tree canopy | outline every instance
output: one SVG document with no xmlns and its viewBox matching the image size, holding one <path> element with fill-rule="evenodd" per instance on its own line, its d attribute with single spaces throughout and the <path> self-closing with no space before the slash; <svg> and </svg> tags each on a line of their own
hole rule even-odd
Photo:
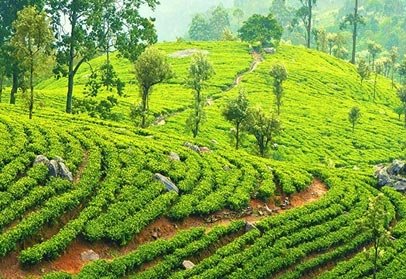
<svg viewBox="0 0 406 279">
<path fill-rule="evenodd" d="M 246 21 L 238 32 L 241 39 L 246 42 L 255 43 L 259 42 L 263 46 L 278 46 L 282 36 L 283 30 L 282 26 L 280 25 L 272 14 L 264 16 L 257 14 L 252 16 Z"/>
</svg>

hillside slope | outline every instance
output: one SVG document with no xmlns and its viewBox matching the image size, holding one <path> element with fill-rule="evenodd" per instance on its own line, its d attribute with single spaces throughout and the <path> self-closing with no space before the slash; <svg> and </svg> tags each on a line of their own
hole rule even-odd
<svg viewBox="0 0 406 279">
<path fill-rule="evenodd" d="M 379 194 L 372 174 L 374 165 L 397 158 L 405 158 L 406 131 L 392 110 L 397 104 L 396 93 L 385 78 L 379 76 L 377 95 L 374 101 L 372 81 L 366 81 L 362 86 L 352 65 L 321 53 L 294 46 L 281 46 L 276 55 L 267 55 L 263 61 L 251 56 L 246 45 L 239 43 L 167 43 L 156 46 L 168 53 L 177 77 L 153 90 L 150 105 L 155 117 L 163 117 L 165 122 L 143 130 L 136 128 L 129 118 L 129 106 L 139 101 L 137 86 L 132 77 L 132 65 L 116 57 L 112 61 L 122 79 L 129 83 L 116 111 L 124 116 L 120 122 L 92 119 L 85 115 L 67 115 L 63 113 L 65 86 L 64 80 L 48 80 L 39 85 L 49 106 L 37 111 L 31 122 L 18 106 L 0 104 L 1 145 L 0 150 L 0 276 L 7 278 L 21 278 L 28 276 L 55 278 L 244 278 L 360 278 L 371 274 L 372 266 L 364 261 L 363 249 L 368 248 L 372 236 L 359 228 L 357 221 L 366 211 L 370 197 Z M 267 158 L 257 157 L 252 137 L 247 137 L 241 150 L 235 151 L 229 137 L 230 126 L 220 115 L 228 99 L 236 97 L 240 88 L 245 88 L 251 104 L 272 111 L 274 100 L 269 72 L 274 63 L 283 63 L 289 72 L 281 118 L 284 130 L 276 139 L 279 149 L 272 150 Z M 183 128 L 189 112 L 192 94 L 183 84 L 190 58 L 177 58 L 172 55 L 188 49 L 207 50 L 217 74 L 203 91 L 211 100 L 207 109 L 207 121 L 196 141 Z M 404 269 L 393 259 L 406 255 L 405 213 L 406 203 L 402 195 L 385 188 L 386 223 L 393 226 L 396 239 L 385 255 L 380 273 L 395 276 Z M 73 184 L 58 178 L 49 178 L 43 165 L 31 166 L 35 156 L 40 154 L 52 158 L 61 156 L 74 175 Z M 360 107 L 363 118 L 353 134 L 347 113 L 353 105 Z M 169 191 L 152 177 L 157 173 L 168 177 L 179 187 L 179 194 Z M 90 69 L 84 66 L 78 74 L 75 95 L 79 98 Z M 80 254 L 89 249 L 96 251 L 102 259 L 91 263 L 82 260 Z M 313 186 L 322 184 L 329 189 L 325 195 L 316 194 Z M 310 204 L 295 204 L 296 197 L 312 196 Z M 183 260 L 190 260 L 197 265 L 191 270 L 182 270 Z M 206 147 L 205 152 L 198 152 L 187 146 L 186 142 Z M 100 57 L 90 62 L 94 67 L 101 64 L 105 58 Z M 255 226 L 245 224 L 246 220 L 255 222 Z M 64 272 L 47 275 L 51 270 Z"/>
</svg>

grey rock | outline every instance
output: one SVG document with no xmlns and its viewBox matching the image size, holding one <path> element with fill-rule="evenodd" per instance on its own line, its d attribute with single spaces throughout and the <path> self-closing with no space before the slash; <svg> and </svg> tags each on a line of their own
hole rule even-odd
<svg viewBox="0 0 406 279">
<path fill-rule="evenodd" d="M 247 222 L 245 224 L 245 231 L 248 232 L 254 229 L 258 229 L 257 228 L 253 223 Z"/>
<path fill-rule="evenodd" d="M 389 174 L 385 168 L 377 171 L 378 185 L 378 186 L 382 187 L 383 186 L 388 185 L 392 183 L 392 180 Z"/>
<path fill-rule="evenodd" d="M 392 164 L 388 167 L 387 171 L 389 175 L 395 175 L 393 176 L 399 175 L 401 171 L 402 171 L 405 166 L 405 163 L 399 160 L 394 160 Z"/>
<path fill-rule="evenodd" d="M 401 169 L 399 174 L 405 176 L 406 176 L 406 164 L 405 164 L 402 169 Z"/>
<path fill-rule="evenodd" d="M 199 153 L 200 151 L 200 150 L 199 146 L 191 144 L 192 143 L 187 142 L 183 145 L 186 147 L 187 147 L 192 150 Z"/>
<path fill-rule="evenodd" d="M 97 253 L 92 250 L 87 250 L 81 253 L 81 259 L 84 261 L 92 261 L 99 260 L 100 258 L 100 257 Z"/>
<path fill-rule="evenodd" d="M 58 163 L 59 167 L 59 176 L 64 179 L 69 180 L 67 181 L 73 182 L 73 176 L 72 174 L 67 167 L 63 162 L 60 162 Z"/>
<path fill-rule="evenodd" d="M 275 54 L 276 53 L 276 49 L 271 47 L 269 48 L 265 48 L 263 49 L 266 54 Z"/>
<path fill-rule="evenodd" d="M 169 178 L 162 175 L 163 174 L 156 173 L 154 176 L 154 178 L 163 184 L 167 190 L 168 191 L 173 191 L 177 193 L 179 193 L 179 189 L 177 187 Z"/>
<path fill-rule="evenodd" d="M 395 189 L 398 191 L 405 192 L 406 190 L 406 182 L 404 181 L 399 181 L 395 183 L 393 187 Z"/>
<path fill-rule="evenodd" d="M 171 152 L 170 151 L 169 158 L 173 161 L 179 161 L 181 160 L 179 155 L 177 153 Z"/>
<path fill-rule="evenodd" d="M 182 263 L 183 266 L 186 270 L 191 269 L 195 267 L 195 264 L 193 262 L 186 260 Z"/>
<path fill-rule="evenodd" d="M 49 166 L 49 159 L 43 155 L 40 155 L 36 156 L 36 157 L 33 164 L 34 166 L 39 164 L 43 164 L 47 166 Z"/>
<path fill-rule="evenodd" d="M 56 160 L 52 160 L 50 161 L 49 162 L 48 168 L 49 170 L 49 175 L 52 177 L 57 177 L 59 174 L 59 165 L 57 161 Z"/>
</svg>

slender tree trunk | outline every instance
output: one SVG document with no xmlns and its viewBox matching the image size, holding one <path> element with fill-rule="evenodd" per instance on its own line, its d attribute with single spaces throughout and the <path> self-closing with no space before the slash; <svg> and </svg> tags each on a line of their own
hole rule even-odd
<svg viewBox="0 0 406 279">
<path fill-rule="evenodd" d="M 72 101 L 73 97 L 74 79 L 75 73 L 74 69 L 75 49 L 74 42 L 76 38 L 76 32 L 77 16 L 75 13 L 72 15 L 71 22 L 71 28 L 70 47 L 69 52 L 68 73 L 68 88 L 66 104 L 66 112 L 68 113 L 72 113 Z"/>
<path fill-rule="evenodd" d="M 30 93 L 29 110 L 29 119 L 32 119 L 34 103 L 34 95 L 33 78 L 33 66 L 31 63 L 30 72 Z"/>
<path fill-rule="evenodd" d="M 354 19 L 353 28 L 353 46 L 351 63 L 354 64 L 356 63 L 356 50 L 357 42 L 358 24 L 358 2 L 360 1 L 356 0 L 355 3 Z"/>
<path fill-rule="evenodd" d="M 2 73 L 0 76 L 0 103 L 2 102 L 3 86 L 4 79 L 4 75 Z"/>
<path fill-rule="evenodd" d="M 374 255 L 373 266 L 374 264 L 373 273 L 373 279 L 376 279 L 377 268 L 378 252 L 378 244 L 376 240 L 375 239 L 374 246 Z"/>
<path fill-rule="evenodd" d="M 392 90 L 394 87 L 394 80 L 395 68 L 395 64 L 392 64 L 391 78 L 392 84 Z"/>
<path fill-rule="evenodd" d="M 374 88 L 374 94 L 373 97 L 375 101 L 376 95 L 376 91 L 377 81 L 378 73 L 375 73 Z"/>
<path fill-rule="evenodd" d="M 196 138 L 198 134 L 199 130 L 200 121 L 201 115 L 200 115 L 201 97 L 201 92 L 198 90 L 197 89 L 196 95 L 196 99 L 195 116 L 195 125 L 193 133 L 194 138 Z"/>
<path fill-rule="evenodd" d="M 240 149 L 239 148 L 240 132 L 240 124 L 242 124 L 238 122 L 236 126 L 236 150 Z"/>
<path fill-rule="evenodd" d="M 314 0 L 308 0 L 309 14 L 308 20 L 307 33 L 307 47 L 310 48 L 311 46 L 311 32 L 313 16 L 312 11 L 313 7 L 312 6 L 312 1 Z"/>
<path fill-rule="evenodd" d="M 19 75 L 18 70 L 16 66 L 15 65 L 13 70 L 12 77 L 12 87 L 10 97 L 10 104 L 15 104 L 16 102 L 16 96 L 18 89 L 19 78 L 18 75 Z"/>
<path fill-rule="evenodd" d="M 143 93 L 142 100 L 142 119 L 141 126 L 142 128 L 146 128 L 146 121 L 148 109 L 148 95 L 149 89 L 143 88 L 142 91 L 143 89 L 142 95 Z"/>
</svg>

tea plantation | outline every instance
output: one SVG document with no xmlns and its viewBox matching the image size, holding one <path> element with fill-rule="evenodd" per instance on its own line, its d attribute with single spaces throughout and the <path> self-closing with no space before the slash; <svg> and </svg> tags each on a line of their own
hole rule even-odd
<svg viewBox="0 0 406 279">
<path fill-rule="evenodd" d="M 374 265 L 367 257 L 372 248 L 373 235 L 359 224 L 368 210 L 371 197 L 382 193 L 386 216 L 385 224 L 391 229 L 390 243 L 379 260 L 377 278 L 406 278 L 406 198 L 389 187 L 378 188 L 374 173 L 375 165 L 406 157 L 406 130 L 394 110 L 399 101 L 390 81 L 380 75 L 377 85 L 377 97 L 373 99 L 373 80 L 367 80 L 362 84 L 354 66 L 323 53 L 295 46 L 281 45 L 275 54 L 253 59 L 246 44 L 234 42 L 210 43 L 163 43 L 156 46 L 168 54 L 176 76 L 153 90 L 150 101 L 153 118 L 159 120 L 146 129 L 137 128 L 130 116 L 130 107 L 140 101 L 131 63 L 116 56 L 111 60 L 120 78 L 126 82 L 125 95 L 114 110 L 119 117 L 118 121 L 99 120 L 82 114 L 70 115 L 63 113 L 67 80 L 49 79 L 38 85 L 47 106 L 36 111 L 31 122 L 19 103 L 15 106 L 0 103 L 0 277 L 9 278 L 146 278 L 367 278 L 373 275 Z M 226 104 L 244 88 L 251 106 L 259 106 L 268 111 L 275 111 L 270 70 L 275 63 L 283 63 L 288 72 L 281 114 L 282 132 L 275 138 L 276 144 L 266 159 L 257 155 L 254 138 L 246 134 L 240 150 L 236 151 L 230 138 L 231 125 L 221 116 Z M 203 92 L 209 99 L 206 109 L 207 119 L 195 140 L 185 129 L 185 122 L 190 112 L 193 94 L 184 84 L 190 59 L 176 54 L 189 49 L 206 50 L 216 73 Z M 302 206 L 258 217 L 248 230 L 245 219 L 236 217 L 233 222 L 217 222 L 206 226 L 203 220 L 225 210 L 236 213 L 242 212 L 255 201 L 264 203 L 305 191 L 316 180 L 322 181 L 329 190 L 320 199 Z M 109 247 L 99 260 L 84 262 L 74 268 L 56 264 L 67 251 L 79 243 L 88 247 Z M 137 242 L 147 227 L 158 220 L 167 219 L 175 225 L 194 218 L 201 221 L 198 225 L 175 229 L 173 234 Z M 73 182 L 48 176 L 48 168 L 41 164 L 32 166 L 37 154 L 50 158 L 61 157 L 73 174 Z M 84 65 L 76 76 L 75 96 L 80 98 L 91 67 Z M 348 120 L 348 111 L 355 106 L 361 109 L 361 118 L 354 132 Z M 168 177 L 179 189 L 179 193 L 168 191 L 153 175 L 158 173 Z M 103 63 L 105 58 L 100 57 L 90 62 L 94 68 Z M 205 147 L 205 152 L 198 152 L 185 143 Z M 184 261 L 191 261 L 196 265 L 190 269 L 183 268 Z"/>
</svg>

